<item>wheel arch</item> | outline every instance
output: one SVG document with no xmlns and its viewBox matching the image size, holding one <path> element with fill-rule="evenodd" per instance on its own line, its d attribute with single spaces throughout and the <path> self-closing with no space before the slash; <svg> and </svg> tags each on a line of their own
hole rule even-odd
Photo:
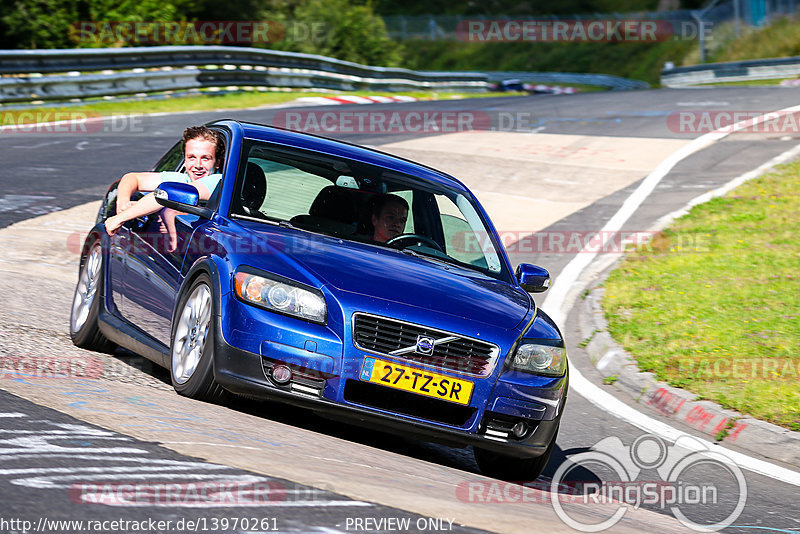
<svg viewBox="0 0 800 534">
<path fill-rule="evenodd" d="M 172 329 L 180 299 L 180 295 L 202 274 L 208 275 L 211 280 L 212 288 L 212 301 L 213 305 L 212 314 L 218 316 L 220 313 L 222 296 L 230 290 L 226 287 L 223 291 L 221 279 L 221 273 L 228 272 L 227 265 L 218 266 L 218 262 L 222 263 L 224 260 L 211 256 L 204 256 L 196 260 L 182 280 L 180 287 L 176 294 L 176 298 L 173 307 L 171 323 L 170 327 Z"/>
</svg>

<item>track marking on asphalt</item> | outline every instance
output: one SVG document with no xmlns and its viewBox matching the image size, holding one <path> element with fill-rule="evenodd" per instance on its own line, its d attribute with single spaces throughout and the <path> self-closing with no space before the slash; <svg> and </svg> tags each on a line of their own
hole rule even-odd
<svg viewBox="0 0 800 534">
<path fill-rule="evenodd" d="M 678 150 L 663 161 L 650 173 L 599 232 L 604 238 L 603 244 L 617 232 L 654 190 L 664 176 L 682 160 L 736 131 L 758 124 L 774 114 L 792 113 L 800 111 L 800 106 L 793 106 L 704 134 Z M 655 419 L 635 409 L 589 381 L 574 366 L 570 366 L 570 387 L 597 407 L 645 431 L 673 441 L 682 436 L 694 436 Z M 598 255 L 597 251 L 577 254 L 559 275 L 542 305 L 558 324 L 564 324 L 575 296 L 588 283 L 579 284 L 579 277 Z M 800 473 L 776 465 L 721 446 L 714 443 L 714 451 L 720 451 L 739 466 L 753 472 L 800 487 Z M 692 199 L 685 209 L 712 198 L 717 191 L 727 191 L 756 176 L 758 171 L 790 158 L 798 153 L 798 146 L 787 151 L 751 172 L 736 178 L 714 192 Z M 602 246 L 594 249 L 603 250 Z"/>
</svg>

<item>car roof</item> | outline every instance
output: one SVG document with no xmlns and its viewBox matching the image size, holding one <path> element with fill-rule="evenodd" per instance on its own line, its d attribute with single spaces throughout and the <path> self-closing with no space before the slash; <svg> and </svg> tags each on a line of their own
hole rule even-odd
<svg viewBox="0 0 800 534">
<path fill-rule="evenodd" d="M 223 120 L 211 123 L 216 126 L 227 126 L 234 130 L 239 129 L 244 137 L 248 139 L 264 141 L 290 147 L 316 151 L 382 167 L 387 169 L 427 180 L 459 190 L 469 192 L 466 186 L 455 178 L 440 171 L 406 159 L 369 148 L 342 141 L 267 125 L 231 120 Z"/>
</svg>

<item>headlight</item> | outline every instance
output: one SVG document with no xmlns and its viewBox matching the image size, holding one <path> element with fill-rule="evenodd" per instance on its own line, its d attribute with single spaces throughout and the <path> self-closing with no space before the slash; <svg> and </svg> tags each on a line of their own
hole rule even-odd
<svg viewBox="0 0 800 534">
<path fill-rule="evenodd" d="M 516 349 L 512 362 L 511 367 L 518 370 L 539 375 L 557 377 L 563 376 L 565 372 L 567 363 L 567 357 L 566 348 L 562 347 L 545 345 L 529 342 L 524 342 Z"/>
<path fill-rule="evenodd" d="M 290 315 L 321 324 L 326 323 L 326 305 L 323 295 L 315 289 L 301 286 L 285 279 L 279 280 L 262 275 L 257 275 L 249 272 L 237 271 L 235 275 L 235 294 L 245 302 L 269 309 L 279 313 Z"/>
</svg>

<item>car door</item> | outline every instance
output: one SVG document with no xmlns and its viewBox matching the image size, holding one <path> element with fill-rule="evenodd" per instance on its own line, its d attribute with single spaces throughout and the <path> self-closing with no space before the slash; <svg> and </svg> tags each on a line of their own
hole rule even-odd
<svg viewBox="0 0 800 534">
<path fill-rule="evenodd" d="M 106 289 L 106 307 L 111 313 L 122 316 L 124 293 L 124 283 L 126 264 L 126 257 L 130 239 L 128 227 L 123 225 L 115 235 L 109 237 L 108 276 L 108 283 Z M 104 201 L 104 219 L 113 216 L 116 210 L 117 181 L 109 190 Z"/>
<path fill-rule="evenodd" d="M 122 302 L 121 315 L 129 322 L 165 345 L 169 345 L 171 315 L 179 280 L 180 268 L 183 252 L 180 247 L 173 251 L 169 250 L 169 238 L 161 218 L 161 211 L 151 215 L 130 221 L 124 225 L 127 238 L 121 253 L 125 259 L 124 282 L 122 286 Z M 183 162 L 183 153 L 182 142 L 170 149 L 154 168 L 155 172 L 180 170 Z M 178 244 L 188 242 L 184 239 Z"/>
</svg>

